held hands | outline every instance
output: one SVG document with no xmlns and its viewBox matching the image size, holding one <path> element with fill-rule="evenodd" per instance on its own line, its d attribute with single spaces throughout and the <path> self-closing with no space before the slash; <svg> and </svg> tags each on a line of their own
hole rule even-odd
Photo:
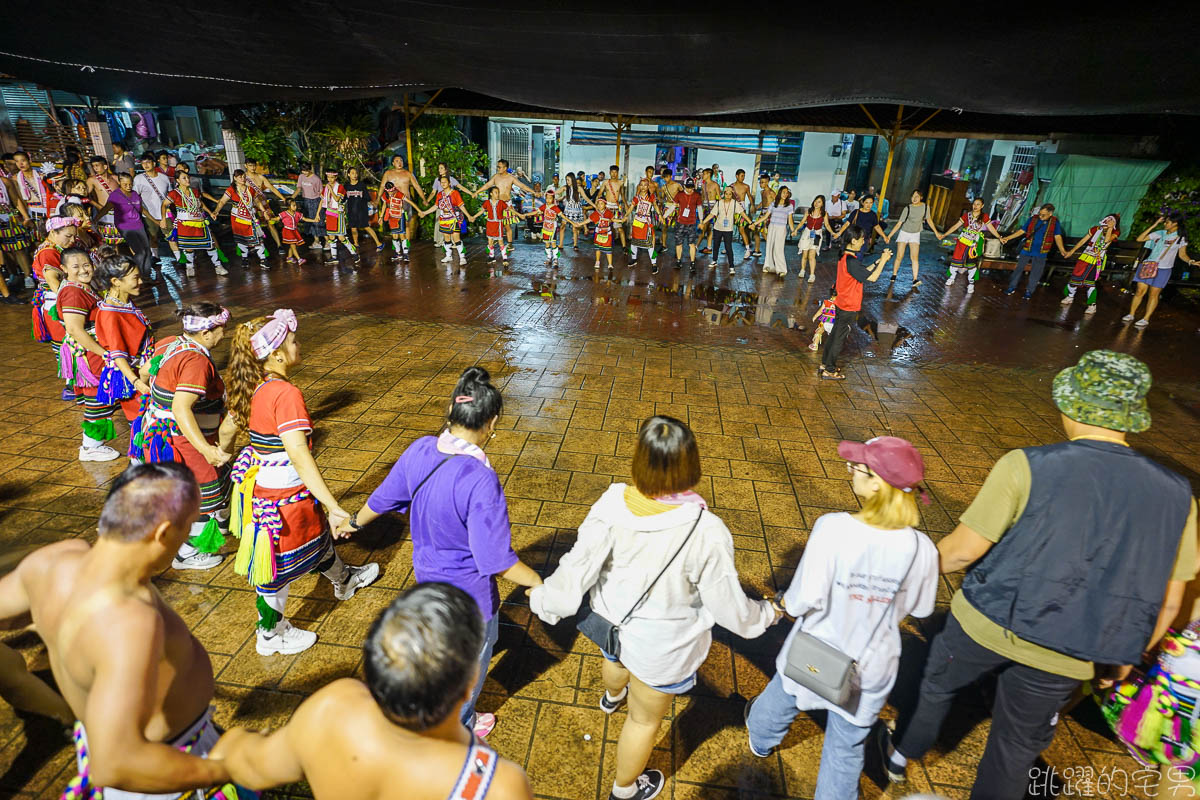
<svg viewBox="0 0 1200 800">
<path fill-rule="evenodd" d="M 881 254 L 880 262 L 886 262 L 893 256 L 893 252 L 890 248 L 886 248 Z"/>
<path fill-rule="evenodd" d="M 219 447 L 210 447 L 204 454 L 205 459 L 211 466 L 218 467 L 223 465 L 231 460 L 232 455 L 226 452 Z"/>
<path fill-rule="evenodd" d="M 151 393 L 151 389 L 148 384 L 139 378 L 132 383 L 136 391 L 143 395 L 148 395 Z"/>
<path fill-rule="evenodd" d="M 335 538 L 347 538 L 352 531 L 349 525 L 351 515 L 338 505 L 326 506 L 326 514 L 329 520 L 330 526 L 334 533 Z"/>
</svg>

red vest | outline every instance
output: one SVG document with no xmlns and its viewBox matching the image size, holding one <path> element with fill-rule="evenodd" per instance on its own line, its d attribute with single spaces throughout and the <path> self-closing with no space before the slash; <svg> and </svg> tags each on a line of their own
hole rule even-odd
<svg viewBox="0 0 1200 800">
<path fill-rule="evenodd" d="M 835 303 L 838 308 L 847 311 L 860 311 L 863 293 L 863 283 L 851 276 L 847 267 L 847 258 L 856 257 L 847 251 L 840 259 L 838 263 L 836 281 L 836 292 Z"/>
</svg>

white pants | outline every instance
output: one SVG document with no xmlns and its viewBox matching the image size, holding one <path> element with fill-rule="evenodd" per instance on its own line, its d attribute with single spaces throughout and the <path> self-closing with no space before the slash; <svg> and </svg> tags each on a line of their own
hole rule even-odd
<svg viewBox="0 0 1200 800">
<path fill-rule="evenodd" d="M 768 225 L 768 231 L 765 254 L 764 271 L 784 275 L 788 274 L 785 254 L 786 242 L 786 225 L 782 224 L 776 225 Z"/>
</svg>

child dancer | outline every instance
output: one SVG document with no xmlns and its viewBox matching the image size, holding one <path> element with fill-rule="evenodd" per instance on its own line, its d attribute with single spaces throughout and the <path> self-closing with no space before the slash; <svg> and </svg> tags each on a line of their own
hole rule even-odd
<svg viewBox="0 0 1200 800">
<path fill-rule="evenodd" d="M 594 267 L 595 271 L 601 268 L 601 254 L 607 254 L 607 266 L 612 270 L 613 264 L 612 252 L 613 232 L 614 228 L 624 222 L 625 217 L 616 217 L 614 210 L 606 208 L 607 204 L 603 197 L 597 197 L 595 202 L 596 210 L 589 215 L 589 219 L 594 225 L 594 241 L 596 253 Z M 583 223 L 576 226 L 581 228 Z"/>
<path fill-rule="evenodd" d="M 460 234 L 459 221 L 462 216 L 472 221 L 482 213 L 482 209 L 473 216 L 466 213 L 462 197 L 458 190 L 451 187 L 448 176 L 440 176 L 439 181 L 440 188 L 433 205 L 422 211 L 418 209 L 421 218 L 437 210 L 438 225 L 443 237 L 443 246 L 445 254 L 442 263 L 452 263 L 453 255 L 457 251 L 460 266 L 465 265 L 466 260 Z"/>
<path fill-rule="evenodd" d="M 405 205 L 412 206 L 418 213 L 421 209 L 408 198 L 406 194 L 391 181 L 387 181 L 384 185 L 380 200 L 380 213 L 379 217 L 381 230 L 390 235 L 395 253 L 405 261 L 409 261 L 409 233 L 407 227 L 408 214 Z"/>
<path fill-rule="evenodd" d="M 286 261 L 301 265 L 305 263 L 305 259 L 301 257 L 298 248 L 304 244 L 304 239 L 299 229 L 300 222 L 316 223 L 316 220 L 310 219 L 303 216 L 299 209 L 298 201 L 293 197 L 287 200 L 286 208 L 276 219 L 282 225 L 281 244 L 288 247 Z"/>
<path fill-rule="evenodd" d="M 187 277 L 195 277 L 194 265 L 195 253 L 199 251 L 206 252 L 212 264 L 218 267 L 221 263 L 221 255 L 212 236 L 208 218 L 210 212 L 202 198 L 217 200 L 204 193 L 198 193 L 192 188 L 190 173 L 179 171 L 177 175 L 176 188 L 168 192 L 162 203 L 162 219 L 168 219 L 168 208 L 175 207 L 174 229 L 177 237 L 173 248 L 184 262 Z"/>
<path fill-rule="evenodd" d="M 345 200 L 346 226 L 352 238 L 352 243 L 356 248 L 359 243 L 359 232 L 364 229 L 374 242 L 378 252 L 382 252 L 385 247 L 370 224 L 371 190 L 367 183 L 361 180 L 359 170 L 355 167 L 349 167 L 347 171 L 347 182 L 345 186 Z"/>
<path fill-rule="evenodd" d="M 812 319 L 816 324 L 813 340 L 809 346 L 809 350 L 818 351 L 824 335 L 832 331 L 837 309 L 835 304 L 836 290 L 831 288 L 829 298 L 823 301 Z"/>
<path fill-rule="evenodd" d="M 1119 237 L 1120 214 L 1110 214 L 1100 221 L 1099 225 L 1092 227 L 1087 235 L 1081 238 L 1067 254 L 1068 259 L 1082 246 L 1086 245 L 1076 264 L 1065 291 L 1065 297 L 1060 303 L 1066 307 L 1073 302 L 1077 290 L 1083 287 L 1086 291 L 1086 314 L 1093 314 L 1097 309 L 1098 294 L 1096 287 L 1100 275 L 1106 263 L 1109 248 Z"/>
<path fill-rule="evenodd" d="M 950 262 L 945 285 L 952 286 L 958 274 L 966 274 L 968 280 L 967 293 L 972 295 L 979 272 L 979 265 L 983 251 L 982 244 L 985 230 L 991 232 L 996 238 L 1003 238 L 998 232 L 989 217 L 983 210 L 984 202 L 976 197 L 969 212 L 964 212 L 959 220 L 947 230 L 938 236 L 939 242 L 961 228 L 963 229 L 958 238 Z"/>
<path fill-rule="evenodd" d="M 337 170 L 326 170 L 327 181 L 322 190 L 322 196 L 318 216 L 323 209 L 325 216 L 325 230 L 330 256 L 337 259 L 337 240 L 341 242 L 356 259 L 358 255 L 357 247 L 347 239 L 347 219 L 345 206 L 346 190 L 337 180 L 339 174 Z"/>
<path fill-rule="evenodd" d="M 312 422 L 301 392 L 288 378 L 301 359 L 294 312 L 280 308 L 270 317 L 260 317 L 238 325 L 231 345 L 228 394 L 231 416 L 241 429 L 249 432 L 250 444 L 239 455 L 233 469 L 234 486 L 231 529 L 241 539 L 234 571 L 246 576 L 258 594 L 256 652 L 261 656 L 299 653 L 316 643 L 317 634 L 293 627 L 284 615 L 290 584 L 310 572 L 321 572 L 332 584 L 335 598 L 346 600 L 379 577 L 377 562 L 353 567 L 342 562 L 335 549 L 330 531 L 350 519 L 328 488 L 311 453 Z"/>
<path fill-rule="evenodd" d="M 554 191 L 546 191 L 544 198 L 544 203 L 539 210 L 520 215 L 527 218 L 531 216 L 541 215 L 541 238 L 546 254 L 546 263 L 556 266 L 561 255 L 561 246 L 562 234 L 561 223 L 565 220 L 578 229 L 580 223 L 572 222 L 564 215 L 562 206 L 556 203 Z"/>
<path fill-rule="evenodd" d="M 486 234 L 489 262 L 495 262 L 497 249 L 504 265 L 508 266 L 509 248 L 504 236 L 504 220 L 509 207 L 508 201 L 499 200 L 499 188 L 494 186 L 488 190 L 488 197 L 483 204 L 483 211 L 486 215 Z"/>
<path fill-rule="evenodd" d="M 132 463 L 142 463 L 141 421 L 150 392 L 148 368 L 154 346 L 154 340 L 147 317 L 132 303 L 143 283 L 136 263 L 127 256 L 118 254 L 106 257 L 95 271 L 93 284 L 105 293 L 97 308 L 95 339 L 106 351 L 97 394 L 97 404 L 109 406 L 120 405 L 129 425 L 130 441 L 127 453 Z"/>
</svg>

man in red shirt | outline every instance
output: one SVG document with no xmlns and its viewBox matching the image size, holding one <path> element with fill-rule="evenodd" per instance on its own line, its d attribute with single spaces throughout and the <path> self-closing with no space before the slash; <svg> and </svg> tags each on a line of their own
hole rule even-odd
<svg viewBox="0 0 1200 800">
<path fill-rule="evenodd" d="M 695 181 L 689 177 L 685 182 L 683 190 L 674 195 L 673 202 L 677 208 L 674 234 L 676 258 L 676 270 L 681 267 L 682 250 L 685 243 L 689 246 L 689 256 L 688 263 L 694 268 L 698 235 L 699 209 L 702 203 L 702 198 L 695 190 Z"/>
<path fill-rule="evenodd" d="M 892 255 L 891 249 L 885 249 L 878 261 L 871 267 L 861 264 L 858 255 L 865 243 L 865 231 L 857 225 L 850 225 L 848 235 L 848 245 L 837 266 L 835 304 L 837 309 L 832 331 L 827 339 L 818 373 L 819 379 L 842 380 L 846 377 L 837 367 L 837 360 L 846 338 L 861 309 L 864 282 L 876 282 Z"/>
</svg>

